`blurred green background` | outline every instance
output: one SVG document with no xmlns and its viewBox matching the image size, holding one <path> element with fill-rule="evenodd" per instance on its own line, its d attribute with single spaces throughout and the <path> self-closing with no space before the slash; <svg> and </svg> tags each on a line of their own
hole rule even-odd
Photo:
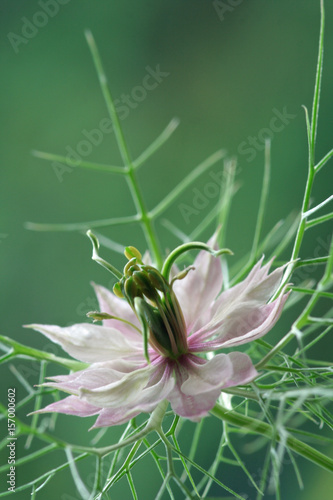
<svg viewBox="0 0 333 500">
<path fill-rule="evenodd" d="M 91 30 L 99 47 L 114 98 L 121 100 L 131 97 L 123 111 L 122 125 L 133 157 L 138 156 L 175 116 L 182 122 L 167 144 L 140 169 L 139 178 L 148 208 L 152 208 L 198 164 L 217 149 L 225 148 L 230 156 L 238 155 L 240 189 L 235 198 L 228 228 L 227 246 L 235 252 L 234 259 L 241 258 L 251 247 L 263 171 L 262 141 L 275 116 L 284 113 L 284 123 L 273 133 L 271 191 L 264 226 L 265 233 L 280 219 L 300 208 L 307 171 L 307 148 L 303 105 L 311 106 L 316 63 L 320 19 L 319 0 L 285 0 L 219 1 L 182 0 L 126 2 L 81 0 L 1 1 L 1 47 L 2 144 L 0 246 L 2 268 L 1 313 L 2 333 L 27 344 L 62 355 L 61 349 L 52 345 L 34 331 L 22 329 L 21 325 L 35 322 L 65 325 L 85 320 L 85 313 L 96 306 L 89 282 L 93 280 L 106 286 L 111 284 L 109 276 L 91 260 L 91 247 L 87 238 L 77 233 L 42 233 L 26 231 L 24 222 L 77 222 L 134 214 L 134 206 L 123 178 L 77 168 L 62 173 L 50 163 L 31 156 L 31 150 L 36 149 L 64 155 L 70 150 L 78 151 L 83 140 L 107 115 L 90 55 L 83 34 L 86 27 Z M 326 1 L 325 56 L 317 148 L 318 159 L 332 147 L 333 85 L 333 3 Z M 291 467 L 285 467 L 282 478 L 282 500 L 312 500 L 315 496 L 325 498 L 333 483 L 325 473 L 302 462 L 306 490 L 299 492 Z M 197 190 L 202 193 L 212 178 L 207 171 L 163 216 L 189 234 L 217 203 L 217 195 L 206 198 L 201 209 L 184 218 L 181 202 L 192 209 Z M 101 141 L 82 159 L 105 163 L 122 164 L 112 133 L 104 134 Z M 67 471 L 46 486 L 41 498 L 79 498 Z M 140 229 L 133 225 L 104 230 L 105 234 L 123 245 L 134 245 L 144 250 L 145 242 Z M 62 436 L 81 443 L 91 422 L 60 416 Z M 256 493 L 245 477 L 235 476 L 232 470 L 220 470 L 220 479 L 252 500 Z M 331 194 L 333 175 L 330 165 L 320 173 L 314 191 L 314 205 Z M 330 233 L 327 223 L 307 237 L 301 257 L 312 257 L 316 242 L 325 247 Z M 18 479 L 19 485 L 65 460 L 60 451 L 52 462 L 49 458 L 42 464 L 28 466 Z M 146 475 L 150 465 L 136 474 L 139 496 L 146 487 L 145 499 L 154 498 L 159 480 L 155 477 L 147 487 Z M 146 81 L 147 67 L 164 72 L 155 88 L 148 89 L 145 96 L 136 88 Z M 158 220 L 157 229 L 163 248 L 171 248 L 179 242 Z M 16 364 L 30 384 L 38 383 L 37 370 L 22 360 Z M 10 383 L 19 386 L 8 366 L 1 369 L 3 398 Z M 201 448 L 203 464 L 211 454 L 215 440 L 212 423 L 207 434 L 208 445 Z M 247 464 L 253 474 L 259 474 L 262 457 L 248 458 Z M 105 251 L 104 256 L 121 268 L 125 260 L 120 255 Z M 130 498 L 126 484 L 113 498 Z M 120 430 L 110 429 L 105 442 L 111 442 Z M 223 168 L 221 162 L 209 171 L 217 173 Z M 24 388 L 20 388 L 20 398 L 26 395 Z M 26 492 L 16 498 L 29 498 Z M 212 228 L 203 237 L 208 239 Z"/>
</svg>

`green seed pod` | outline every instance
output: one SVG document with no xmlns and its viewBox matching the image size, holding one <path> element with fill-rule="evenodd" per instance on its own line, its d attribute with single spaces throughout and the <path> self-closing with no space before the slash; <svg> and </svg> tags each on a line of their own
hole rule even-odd
<svg viewBox="0 0 333 500">
<path fill-rule="evenodd" d="M 152 286 L 158 290 L 164 292 L 166 288 L 168 285 L 166 281 L 162 275 L 160 274 L 158 270 L 150 266 L 143 266 L 144 271 L 148 274 L 149 279 Z"/>
<path fill-rule="evenodd" d="M 133 274 L 133 278 L 138 288 L 147 298 L 151 300 L 155 300 L 156 299 L 158 295 L 156 290 L 152 285 L 147 274 L 143 271 L 135 271 Z"/>
</svg>

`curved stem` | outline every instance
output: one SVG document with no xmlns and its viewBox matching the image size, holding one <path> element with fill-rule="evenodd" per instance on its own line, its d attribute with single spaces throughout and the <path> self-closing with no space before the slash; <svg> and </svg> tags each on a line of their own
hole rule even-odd
<svg viewBox="0 0 333 500">
<path fill-rule="evenodd" d="M 196 241 L 197 242 L 193 242 L 185 243 L 179 246 L 170 253 L 165 261 L 161 272 L 165 279 L 168 280 L 171 269 L 173 264 L 179 256 L 188 251 L 194 249 L 198 249 L 206 251 L 216 257 L 220 255 L 225 254 L 233 255 L 232 251 L 228 249 L 223 249 L 215 250 L 206 244 L 205 243 Z"/>
<path fill-rule="evenodd" d="M 211 411 L 213 415 L 222 420 L 235 426 L 240 427 L 247 431 L 262 435 L 270 439 L 276 439 L 276 441 L 280 442 L 280 438 L 278 434 L 275 434 L 270 425 L 264 422 L 245 415 L 240 414 L 232 410 L 227 410 L 217 403 Z M 286 444 L 291 450 L 318 465 L 331 472 L 333 472 L 333 460 L 315 449 L 294 437 L 289 435 L 286 440 Z"/>
<path fill-rule="evenodd" d="M 14 350 L 5 357 L 2 358 L 2 361 L 6 361 L 11 358 L 15 355 L 24 356 L 35 359 L 40 360 L 50 361 L 65 367 L 71 370 L 76 371 L 84 369 L 88 366 L 86 363 L 71 359 L 63 358 L 47 352 L 26 346 L 7 337 L 0 334 L 0 341 L 9 346 Z M 33 325 L 24 325 L 28 328 L 33 328 Z"/>
</svg>

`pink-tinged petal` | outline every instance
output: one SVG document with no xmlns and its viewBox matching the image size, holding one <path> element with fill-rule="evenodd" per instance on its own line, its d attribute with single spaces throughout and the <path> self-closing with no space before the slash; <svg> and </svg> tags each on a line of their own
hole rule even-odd
<svg viewBox="0 0 333 500">
<path fill-rule="evenodd" d="M 139 356 L 142 351 L 142 347 L 135 343 L 135 344 L 128 339 L 117 329 L 98 325 L 82 323 L 84 324 L 75 324 L 71 326 L 63 328 L 55 325 L 30 325 L 28 326 L 42 333 L 55 343 L 60 344 L 65 351 L 78 360 L 93 363 L 131 356 Z"/>
<path fill-rule="evenodd" d="M 283 308 L 284 304 L 290 294 L 288 293 L 281 295 L 273 302 L 257 308 L 247 308 L 244 304 L 244 312 L 238 316 L 233 315 L 226 319 L 216 326 L 216 329 L 209 332 L 205 332 L 204 336 L 199 333 L 189 339 L 189 345 L 192 352 L 201 352 L 236 346 L 255 340 L 261 337 L 271 330 L 279 318 Z"/>
<path fill-rule="evenodd" d="M 129 405 L 139 400 L 141 392 L 148 383 L 151 376 L 156 368 L 150 365 L 143 368 L 135 370 L 134 371 L 124 375 L 118 380 L 109 384 L 91 389 L 83 387 L 79 388 L 79 397 L 93 405 L 105 408 L 109 407 L 113 408 L 122 406 Z"/>
<path fill-rule="evenodd" d="M 225 384 L 229 378 L 233 375 L 232 363 L 227 356 L 222 354 L 217 356 L 208 362 L 196 356 L 188 355 L 179 363 L 174 366 L 176 380 L 176 384 L 173 390 L 167 398 L 170 402 L 174 412 L 183 417 L 196 421 L 205 416 L 211 410 L 215 403 L 221 392 L 221 385 Z"/>
<path fill-rule="evenodd" d="M 195 269 L 189 272 L 185 278 L 174 282 L 173 288 L 182 309 L 187 327 L 187 331 L 190 332 L 206 313 L 213 301 L 221 290 L 222 284 L 222 273 L 220 259 L 213 256 L 209 253 L 205 251 L 201 251 L 195 260 L 193 265 Z M 208 245 L 217 249 L 216 240 L 216 234 L 208 241 Z"/>
<path fill-rule="evenodd" d="M 188 371 L 188 377 L 181 386 L 182 393 L 189 396 L 194 396 L 201 393 L 208 392 L 221 387 L 233 376 L 233 365 L 229 357 L 225 354 L 218 354 L 209 361 L 205 361 L 200 358 L 195 359 L 195 356 L 191 356 L 191 359 L 186 367 Z"/>
<path fill-rule="evenodd" d="M 215 302 L 213 308 L 214 315 L 212 319 L 211 323 L 217 323 L 220 317 L 225 317 L 232 313 L 237 313 L 243 309 L 244 304 L 249 303 L 259 306 L 267 303 L 268 301 L 278 288 L 282 278 L 285 266 L 278 268 L 268 275 L 272 260 L 261 268 L 263 257 L 253 268 L 247 277 L 240 283 L 222 293 Z"/>
<path fill-rule="evenodd" d="M 104 408 L 100 413 L 96 421 L 93 426 L 89 430 L 97 428 L 106 427 L 116 425 L 120 425 L 125 423 L 137 416 L 140 412 L 140 410 L 137 411 L 133 410 L 130 412 L 125 412 L 123 408 Z"/>
<path fill-rule="evenodd" d="M 100 414 L 93 427 L 94 428 L 115 425 L 119 425 L 126 422 L 142 412 L 149 413 L 154 410 L 161 401 L 167 398 L 174 388 L 175 380 L 171 375 L 171 371 L 166 367 L 161 366 L 156 372 L 147 385 L 142 391 L 137 394 L 137 399 L 131 404 L 122 406 L 115 408 L 104 408 Z"/>
<path fill-rule="evenodd" d="M 223 388 L 240 385 L 244 385 L 252 381 L 257 377 L 258 373 L 253 365 L 251 360 L 247 354 L 239 352 L 232 352 L 227 355 L 231 362 L 232 363 L 233 371 L 232 377 L 223 385 Z"/>
<path fill-rule="evenodd" d="M 97 363 L 86 369 L 71 374 L 52 377 L 53 382 L 47 382 L 43 384 L 43 386 L 56 388 L 75 395 L 78 395 L 81 389 L 91 390 L 107 386 L 113 383 L 120 381 L 123 377 L 136 370 L 142 367 L 142 363 L 137 363 L 125 360 L 114 360 L 114 361 L 102 363 Z"/>
<path fill-rule="evenodd" d="M 141 327 L 136 315 L 126 300 L 119 298 L 106 288 L 92 282 L 92 285 L 96 294 L 99 304 L 100 312 L 105 312 L 125 320 L 131 323 L 140 329 Z M 121 321 L 112 319 L 103 320 L 103 325 L 117 329 L 123 333 L 127 337 L 140 342 L 142 340 L 139 333 L 131 326 Z"/>
<path fill-rule="evenodd" d="M 221 389 L 216 389 L 212 391 L 193 396 L 189 396 L 182 393 L 179 386 L 175 386 L 175 388 L 169 396 L 168 399 L 174 412 L 182 417 L 187 418 L 193 421 L 198 421 L 202 418 L 205 417 L 215 404 L 221 392 Z"/>
<path fill-rule="evenodd" d="M 253 268 L 244 281 L 222 293 L 215 302 L 212 309 L 212 317 L 202 328 L 197 330 L 192 336 L 194 341 L 199 339 L 203 340 L 214 335 L 219 332 L 219 338 L 222 334 L 221 331 L 231 330 L 235 321 L 237 323 L 252 322 L 245 317 L 247 316 L 256 318 L 258 310 L 267 303 L 278 287 L 281 281 L 285 266 L 280 267 L 270 274 L 268 273 L 271 262 L 261 267 L 262 258 Z"/>
<path fill-rule="evenodd" d="M 74 396 L 70 396 L 62 400 L 57 401 L 36 412 L 32 412 L 32 414 L 37 413 L 44 413 L 53 412 L 60 413 L 82 417 L 86 417 L 90 416 L 95 415 L 101 411 L 101 408 L 99 408 L 79 399 L 78 397 Z"/>
</svg>

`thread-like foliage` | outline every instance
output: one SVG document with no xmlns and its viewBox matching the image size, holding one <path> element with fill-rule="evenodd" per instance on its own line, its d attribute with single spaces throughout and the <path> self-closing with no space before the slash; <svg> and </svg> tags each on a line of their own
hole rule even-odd
<svg viewBox="0 0 333 500">
<path fill-rule="evenodd" d="M 160 486 L 156 488 L 156 500 L 181 498 L 196 499 L 218 494 L 230 498 L 247 499 L 245 495 L 230 488 L 222 472 L 224 463 L 231 466 L 256 489 L 256 500 L 263 499 L 266 493 L 274 493 L 277 500 L 281 499 L 280 476 L 286 459 L 294 471 L 301 489 L 303 484 L 298 462 L 299 455 L 328 471 L 333 472 L 333 460 L 327 456 L 327 445 L 333 442 L 322 429 L 333 429 L 332 401 L 333 397 L 332 373 L 333 363 L 311 359 L 312 348 L 331 332 L 333 325 L 332 306 L 321 318 L 314 315 L 320 301 L 332 299 L 333 245 L 332 241 L 325 256 L 302 261 L 300 253 L 305 233 L 333 218 L 332 212 L 317 217 L 317 212 L 333 200 L 333 195 L 314 206 L 310 206 L 311 193 L 317 174 L 333 156 L 333 149 L 318 161 L 315 155 L 324 42 L 324 7 L 321 1 L 321 22 L 318 61 L 311 118 L 305 107 L 309 152 L 308 175 L 301 211 L 278 223 L 266 236 L 262 236 L 262 222 L 268 199 L 270 171 L 270 143 L 266 143 L 264 176 L 253 243 L 246 258 L 229 270 L 222 255 L 226 287 L 237 284 L 249 271 L 262 253 L 278 258 L 287 247 L 293 245 L 279 293 L 299 270 L 306 271 L 304 276 L 312 276 L 312 268 L 322 266 L 321 278 L 315 282 L 306 277 L 296 286 L 288 285 L 292 293 L 285 310 L 294 309 L 294 321 L 277 345 L 271 345 L 265 340 L 254 341 L 248 351 L 261 375 L 249 385 L 225 390 L 211 413 L 218 423 L 214 438 L 215 448 L 208 466 L 201 461 L 200 446 L 209 433 L 207 419 L 194 425 L 167 411 L 166 404 L 160 406 L 149 416 L 142 416 L 129 422 L 118 439 L 107 429 L 96 431 L 87 443 L 88 435 L 83 437 L 84 444 L 77 445 L 59 437 L 58 415 L 45 418 L 34 413 L 29 426 L 22 421 L 28 406 L 34 401 L 34 411 L 43 407 L 45 398 L 59 399 L 58 391 L 48 388 L 33 387 L 17 367 L 20 357 L 31 360 L 42 384 L 51 364 L 73 371 L 84 368 L 85 364 L 28 347 L 2 335 L 0 339 L 3 355 L 0 362 L 8 365 L 26 396 L 17 401 L 15 422 L 17 442 L 25 443 L 25 452 L 15 461 L 18 472 L 28 461 L 35 465 L 33 475 L 28 483 L 16 485 L 16 492 L 28 492 L 32 499 L 44 498 L 43 488 L 54 481 L 66 469 L 70 471 L 78 496 L 63 495 L 63 500 L 78 498 L 94 500 L 114 498 L 111 490 L 121 481 L 128 481 L 128 498 L 139 499 L 135 478 L 138 462 L 146 463 L 150 475 L 158 476 Z M 216 152 L 198 166 L 151 210 L 147 210 L 137 179 L 137 169 L 165 143 L 178 126 L 178 120 L 173 119 L 166 128 L 137 159 L 131 159 L 107 83 L 100 56 L 91 33 L 87 31 L 86 36 L 124 166 L 107 165 L 81 161 L 80 167 L 126 177 L 137 211 L 132 216 L 70 224 L 48 224 L 28 223 L 27 228 L 42 231 L 77 231 L 137 223 L 142 227 L 150 253 L 158 267 L 162 268 L 164 257 L 153 224 L 197 178 L 225 156 L 223 151 Z M 235 160 L 225 159 L 223 182 L 220 201 L 191 234 L 184 234 L 172 221 L 161 219 L 162 224 L 183 243 L 198 239 L 208 227 L 223 225 L 219 235 L 221 247 L 225 243 L 228 215 L 237 187 L 235 183 Z M 258 478 L 245 462 L 245 455 L 238 450 L 239 437 L 243 439 L 242 449 L 249 454 L 265 448 L 265 459 Z M 54 453 L 61 457 L 60 465 L 38 472 L 40 465 Z M 37 157 L 70 165 L 70 160 L 61 156 L 35 151 Z M 98 233 L 101 245 L 119 252 L 123 246 Z M 192 436 L 190 450 L 182 447 L 182 432 Z M 1 404 L 2 419 L 7 419 L 7 408 Z M 8 473 L 10 465 L 6 463 L 0 467 L 2 473 Z M 0 493 L 1 498 L 12 493 L 6 489 Z M 8 445 L 7 436 L 1 443 L 2 449 Z M 300 301 L 306 302 L 302 310 L 297 307 Z M 85 477 L 83 470 L 94 471 Z"/>
</svg>

